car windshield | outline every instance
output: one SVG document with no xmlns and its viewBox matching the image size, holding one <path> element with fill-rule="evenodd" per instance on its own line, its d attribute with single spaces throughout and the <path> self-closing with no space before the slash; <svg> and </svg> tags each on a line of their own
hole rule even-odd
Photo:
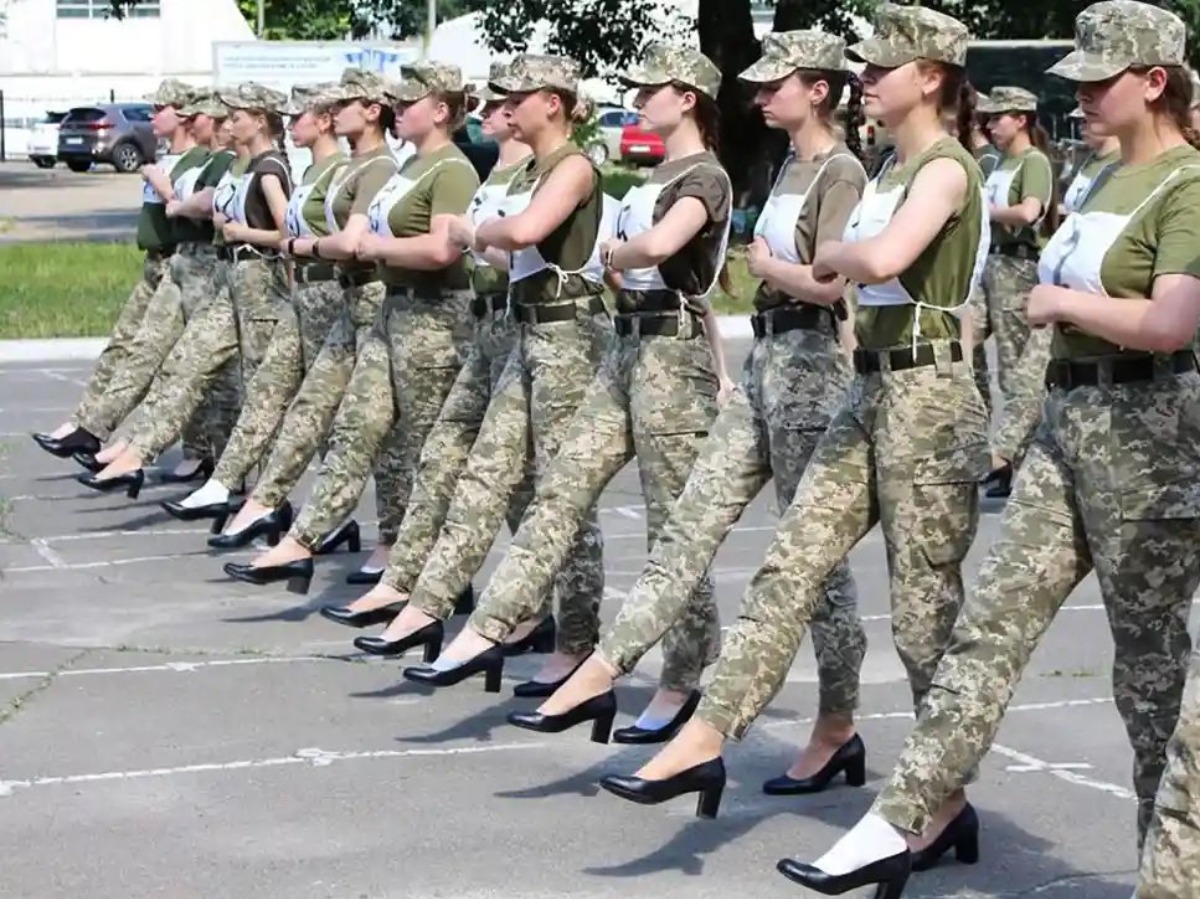
<svg viewBox="0 0 1200 899">
<path fill-rule="evenodd" d="M 46 124 L 60 124 L 66 117 L 68 113 L 61 112 L 48 112 L 43 122 Z"/>
<path fill-rule="evenodd" d="M 89 123 L 98 121 L 104 118 L 105 114 L 104 110 L 96 108 L 81 107 L 71 109 L 64 117 L 62 121 L 67 124 L 76 123 Z"/>
<path fill-rule="evenodd" d="M 137 106 L 139 107 L 127 107 L 122 109 L 122 114 L 127 121 L 136 122 L 149 122 L 152 120 L 153 112 L 151 107 Z"/>
</svg>

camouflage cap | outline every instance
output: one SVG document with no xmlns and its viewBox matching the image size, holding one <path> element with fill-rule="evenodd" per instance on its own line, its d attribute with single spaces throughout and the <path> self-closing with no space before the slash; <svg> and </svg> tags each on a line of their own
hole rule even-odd
<svg viewBox="0 0 1200 899">
<path fill-rule="evenodd" d="M 480 85 L 470 85 L 467 89 L 467 93 L 470 99 L 477 102 L 492 103 L 503 99 L 503 95 L 492 89 L 491 83 L 503 78 L 508 74 L 509 68 L 506 64 L 498 62 L 491 62 L 487 83 Z"/>
<path fill-rule="evenodd" d="M 428 61 L 424 61 L 401 67 L 402 80 L 397 84 L 393 84 L 389 93 L 393 99 L 400 102 L 415 102 L 436 91 L 448 93 L 457 93 L 464 92 L 466 87 L 461 70 L 457 65 Z"/>
<path fill-rule="evenodd" d="M 989 112 L 996 114 L 1007 112 L 1037 112 L 1039 100 L 1037 96 L 1031 92 L 1022 88 L 1013 86 L 999 86 L 992 89 L 989 99 Z"/>
<path fill-rule="evenodd" d="M 1104 0 L 1086 7 L 1076 18 L 1075 49 L 1047 72 L 1077 82 L 1098 82 L 1113 78 L 1133 66 L 1182 66 L 1185 62 L 1186 29 L 1183 21 L 1172 12 L 1135 0 Z"/>
<path fill-rule="evenodd" d="M 741 73 L 740 78 L 745 81 L 760 84 L 780 81 L 800 69 L 832 71 L 842 71 L 846 69 L 846 46 L 844 41 L 837 36 L 814 30 L 799 30 L 766 34 L 762 40 L 763 55 L 757 62 Z"/>
<path fill-rule="evenodd" d="M 348 68 L 344 70 L 338 85 L 330 92 L 333 100 L 340 101 L 362 100 L 368 103 L 386 106 L 391 104 L 395 87 L 394 83 L 380 73 L 356 68 Z"/>
<path fill-rule="evenodd" d="M 685 84 L 715 100 L 719 91 L 722 78 L 720 69 L 705 55 L 694 49 L 663 43 L 652 43 L 647 48 L 642 60 L 625 74 L 619 75 L 618 80 L 624 85 L 630 87 L 657 87 L 674 82 Z"/>
<path fill-rule="evenodd" d="M 879 6 L 875 18 L 873 36 L 848 48 L 846 54 L 852 60 L 885 68 L 894 68 L 921 59 L 941 62 L 960 67 L 964 66 L 970 37 L 968 30 L 961 22 L 947 15 L 920 6 L 901 6 L 886 2 Z"/>
<path fill-rule="evenodd" d="M 975 99 L 975 112 L 978 114 L 989 114 L 994 113 L 996 109 L 989 94 L 983 91 L 976 91 Z"/>
<path fill-rule="evenodd" d="M 329 106 L 341 99 L 340 85 L 335 83 L 324 83 L 319 85 L 301 86 L 293 86 L 290 97 L 282 112 L 290 116 L 298 116 L 311 109 Z"/>
<path fill-rule="evenodd" d="M 190 117 L 198 115 L 205 115 L 216 118 L 225 117 L 229 115 L 229 109 L 220 99 L 218 93 L 214 90 L 201 90 L 194 93 L 190 102 L 179 109 L 179 114 L 186 117 Z"/>
<path fill-rule="evenodd" d="M 282 112 L 288 102 L 288 97 L 281 92 L 254 82 L 246 82 L 236 86 L 232 91 L 224 91 L 219 94 L 220 101 L 231 109 L 256 110 L 272 113 Z"/>
<path fill-rule="evenodd" d="M 553 89 L 575 94 L 579 94 L 581 75 L 580 66 L 575 61 L 562 56 L 524 54 L 515 59 L 504 77 L 491 81 L 489 86 L 499 94 L 528 93 L 545 89 Z"/>
<path fill-rule="evenodd" d="M 167 106 L 182 107 L 189 103 L 197 89 L 177 79 L 169 78 L 162 81 L 154 93 L 145 95 L 145 100 L 157 106 Z"/>
</svg>

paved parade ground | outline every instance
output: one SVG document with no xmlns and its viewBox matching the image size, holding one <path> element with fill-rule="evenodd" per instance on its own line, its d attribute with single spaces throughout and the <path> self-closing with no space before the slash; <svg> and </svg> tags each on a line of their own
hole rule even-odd
<svg viewBox="0 0 1200 899">
<path fill-rule="evenodd" d="M 128 241 L 135 230 L 143 181 L 136 175 L 119 175 L 110 167 L 99 167 L 88 173 L 73 173 L 61 164 L 50 170 L 39 169 L 27 160 L 14 159 L 0 165 L 0 243 L 59 240 Z"/>
<path fill-rule="evenodd" d="M 910 727 L 908 689 L 890 638 L 883 543 L 876 529 L 852 557 L 869 638 L 860 723 L 868 751 L 868 786 L 801 798 L 766 798 L 759 784 L 786 769 L 815 709 L 815 668 L 807 642 L 782 693 L 747 739 L 727 752 L 731 780 L 716 821 L 694 819 L 695 798 L 642 808 L 597 791 L 602 773 L 634 771 L 654 749 L 591 744 L 584 728 L 547 737 L 506 726 L 505 713 L 537 702 L 512 699 L 510 686 L 535 672 L 540 656 L 509 660 L 500 696 L 484 694 L 479 678 L 432 695 L 400 678 L 400 661 L 361 657 L 349 644 L 356 633 L 318 617 L 318 606 L 357 595 L 342 579 L 363 557 L 321 558 L 309 597 L 228 582 L 204 544 L 205 527 L 176 523 L 157 504 L 183 491 L 149 481 L 139 501 L 90 492 L 73 481 L 77 467 L 38 450 L 26 433 L 56 426 L 73 406 L 88 374 L 88 362 L 0 365 L 0 493 L 8 505 L 0 552 L 0 896 L 4 899 L 309 899 L 456 899 L 644 896 L 659 899 L 805 896 L 773 870 L 780 856 L 814 859 L 867 808 Z M 1128 899 L 1135 866 L 1131 755 L 1109 693 L 1110 638 L 1094 578 L 1089 578 L 1048 633 L 971 795 L 983 819 L 981 863 L 969 868 L 948 860 L 934 872 L 914 876 L 906 896 Z M 623 472 L 602 498 L 608 592 L 604 618 L 610 621 L 645 558 L 644 518 L 633 468 Z M 728 625 L 774 527 L 775 514 L 764 496 L 745 517 L 715 563 L 723 622 Z M 656 652 L 618 692 L 625 725 L 649 695 L 662 658 Z M 969 563 L 972 576 L 998 527 L 1000 506 L 990 505 Z M 373 538 L 373 498 L 365 497 L 360 518 Z"/>
</svg>

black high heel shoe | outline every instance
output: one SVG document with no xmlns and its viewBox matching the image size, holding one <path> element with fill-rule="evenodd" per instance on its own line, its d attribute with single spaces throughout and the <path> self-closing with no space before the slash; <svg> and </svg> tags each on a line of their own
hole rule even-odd
<svg viewBox="0 0 1200 899">
<path fill-rule="evenodd" d="M 201 460 L 200 465 L 188 475 L 179 475 L 171 471 L 165 471 L 160 474 L 158 480 L 163 483 L 175 484 L 188 483 L 199 480 L 203 482 L 212 476 L 215 469 L 215 463 L 210 459 L 206 458 Z"/>
<path fill-rule="evenodd" d="M 987 488 L 985 495 L 989 498 L 1008 498 L 1011 494 L 1014 471 L 1012 462 L 1007 462 L 1002 467 L 992 470 L 981 483 Z"/>
<path fill-rule="evenodd" d="M 901 899 L 912 869 L 908 851 L 872 863 L 862 868 L 843 875 L 831 875 L 812 866 L 792 859 L 782 859 L 777 864 L 777 870 L 791 881 L 824 895 L 839 895 L 871 884 L 878 885 L 873 899 Z"/>
<path fill-rule="evenodd" d="M 593 697 L 565 712 L 555 715 L 547 715 L 536 712 L 512 712 L 507 717 L 508 723 L 517 727 L 541 733 L 556 734 L 588 721 L 592 722 L 591 741 L 599 743 L 608 744 L 617 708 L 615 693 L 611 690 Z"/>
<path fill-rule="evenodd" d="M 242 530 L 232 534 L 217 534 L 208 538 L 208 546 L 215 549 L 236 549 L 244 547 L 260 536 L 265 536 L 269 546 L 277 546 L 284 533 L 290 529 L 293 521 L 293 510 L 290 502 L 285 501 L 283 505 L 253 522 Z"/>
<path fill-rule="evenodd" d="M 78 428 L 62 438 L 55 438 L 48 434 L 38 433 L 32 435 L 35 442 L 45 451 L 59 458 L 70 458 L 75 452 L 81 452 L 93 455 L 101 450 L 101 442 L 97 437 L 82 428 Z"/>
<path fill-rule="evenodd" d="M 600 787 L 617 796 L 639 804 L 657 804 L 690 793 L 699 793 L 696 812 L 697 817 L 713 819 L 717 816 L 721 797 L 726 783 L 726 772 L 722 758 L 719 756 L 662 780 L 649 780 L 633 776 L 607 775 L 600 780 Z"/>
<path fill-rule="evenodd" d="M 668 724 L 658 729 L 646 729 L 634 725 L 619 729 L 613 735 L 613 741 L 620 744 L 648 745 L 668 742 L 693 715 L 699 703 L 701 696 L 700 691 L 692 691 L 687 700 Z"/>
<path fill-rule="evenodd" d="M 979 820 L 975 809 L 968 803 L 958 815 L 928 847 L 911 853 L 911 862 L 912 870 L 918 872 L 929 870 L 936 866 L 943 855 L 953 849 L 959 863 L 973 865 L 979 861 Z"/>
<path fill-rule="evenodd" d="M 124 489 L 128 498 L 132 500 L 137 499 L 144 484 L 145 475 L 143 468 L 138 470 L 106 479 L 100 479 L 91 473 L 82 473 L 76 476 L 76 481 L 84 486 L 96 491 L 106 493 Z"/>
<path fill-rule="evenodd" d="M 104 463 L 98 462 L 94 454 L 80 452 L 72 453 L 72 459 L 83 468 L 92 473 L 98 473 L 108 466 Z"/>
<path fill-rule="evenodd" d="M 500 691 L 504 660 L 503 652 L 499 645 L 494 645 L 458 666 L 448 670 L 415 667 L 405 668 L 402 673 L 404 678 L 414 682 L 436 687 L 453 686 L 480 672 L 485 675 L 485 692 L 496 693 Z"/>
<path fill-rule="evenodd" d="M 544 682 L 532 680 L 516 685 L 513 690 L 513 696 L 520 698 L 547 698 L 552 695 L 568 681 L 590 657 L 590 653 L 573 666 L 571 671 L 558 680 L 551 682 Z"/>
<path fill-rule="evenodd" d="M 259 586 L 263 586 L 286 580 L 288 592 L 304 595 L 308 593 L 314 572 L 312 558 L 293 561 L 282 565 L 256 567 L 248 564 L 228 563 L 223 566 L 224 573 L 235 580 Z"/>
<path fill-rule="evenodd" d="M 543 654 L 551 653 L 555 650 L 556 634 L 556 624 L 552 615 L 543 618 L 533 630 L 519 641 L 501 644 L 505 657 L 511 657 L 518 656 L 527 652 Z"/>
<path fill-rule="evenodd" d="M 214 503 L 201 506 L 185 506 L 182 501 L 162 501 L 159 506 L 172 517 L 179 521 L 188 522 L 204 519 L 211 519 L 221 522 L 221 528 L 229 514 L 229 502 Z M 214 532 L 219 533 L 220 528 L 216 528 Z"/>
<path fill-rule="evenodd" d="M 382 624 L 388 624 L 400 613 L 407 603 L 403 602 L 396 602 L 380 608 L 361 612 L 355 612 L 344 606 L 324 606 L 319 610 L 319 614 L 326 619 L 345 626 L 356 628 L 362 628 Z"/>
<path fill-rule="evenodd" d="M 866 754 L 865 745 L 857 733 L 852 738 L 840 747 L 820 771 L 806 778 L 793 778 L 785 774 L 767 781 L 762 785 L 763 792 L 768 795 L 798 795 L 818 793 L 825 790 L 840 773 L 845 772 L 847 785 L 858 788 L 865 784 L 866 774 Z"/>
<path fill-rule="evenodd" d="M 381 567 L 378 571 L 362 568 L 347 575 L 345 581 L 348 585 L 357 586 L 372 586 L 378 584 L 381 580 L 387 568 Z"/>
<path fill-rule="evenodd" d="M 435 621 L 425 625 L 416 631 L 396 641 L 390 641 L 374 636 L 356 638 L 352 644 L 359 650 L 373 655 L 389 657 L 401 655 L 410 649 L 420 646 L 424 647 L 424 664 L 430 664 L 436 660 L 440 654 L 444 638 L 444 630 L 442 621 Z"/>
<path fill-rule="evenodd" d="M 323 537 L 317 548 L 313 551 L 315 556 L 331 554 L 344 544 L 347 545 L 348 551 L 352 553 L 362 552 L 360 524 L 353 520 L 349 520 Z"/>
</svg>

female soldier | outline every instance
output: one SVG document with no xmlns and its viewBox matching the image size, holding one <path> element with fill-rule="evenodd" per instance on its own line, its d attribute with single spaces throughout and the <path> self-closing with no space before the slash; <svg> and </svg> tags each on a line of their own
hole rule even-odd
<svg viewBox="0 0 1200 899">
<path fill-rule="evenodd" d="M 817 441 L 842 400 L 849 377 L 848 359 L 838 342 L 838 312 L 846 283 L 841 277 L 821 284 L 813 280 L 811 265 L 816 246 L 841 236 L 866 182 L 866 173 L 855 154 L 837 136 L 833 116 L 850 82 L 848 137 L 856 147 L 861 110 L 859 87 L 846 70 L 843 40 L 814 30 L 766 35 L 762 59 L 740 76 L 757 89 L 755 100 L 769 126 L 788 130 L 793 149 L 759 220 L 750 254 L 751 270 L 762 278 L 752 322 L 756 338 L 743 375 L 743 388 L 723 409 L 680 498 L 658 538 L 646 567 L 597 651 L 535 716 L 513 716 L 513 724 L 547 730 L 594 697 L 610 693 L 616 677 L 628 673 L 680 617 L 693 615 L 689 599 L 731 527 L 772 476 L 780 508 L 786 509 Z M 820 674 L 820 713 L 809 745 L 787 774 L 763 786 L 772 795 L 822 791 L 843 770 L 853 784 L 861 784 L 866 751 L 855 734 L 853 718 L 866 639 L 857 617 L 856 591 L 847 563 L 839 562 L 823 586 L 824 600 L 815 612 L 813 634 Z M 661 742 L 670 738 L 691 715 L 699 698 L 660 695 L 633 728 L 615 735 L 619 742 Z"/>
<path fill-rule="evenodd" d="M 445 520 L 455 486 L 478 432 L 489 402 L 515 342 L 518 328 L 508 313 L 508 255 L 494 252 L 474 254 L 472 310 L 476 320 L 475 338 L 468 357 L 423 447 L 408 507 L 381 583 L 348 606 L 325 606 L 320 613 L 329 619 L 355 628 L 389 622 L 398 609 L 393 605 L 415 582 Z M 516 138 L 502 97 L 486 85 L 470 94 L 482 103 L 479 113 L 483 133 L 498 143 L 498 162 L 472 200 L 468 213 L 471 223 L 476 226 L 499 215 L 509 184 L 529 160 L 529 146 Z M 508 523 L 514 534 L 532 494 L 532 458 L 526 479 L 508 505 Z M 508 67 L 493 63 L 489 76 L 494 81 L 504 77 Z M 473 594 L 469 586 L 459 607 L 473 605 Z M 452 226 L 452 237 L 461 238 L 461 226 Z"/>
<path fill-rule="evenodd" d="M 235 263 L 229 274 L 229 302 L 209 303 L 193 318 L 168 359 L 160 379 L 138 411 L 129 446 L 98 475 L 81 475 L 78 480 L 87 487 L 105 492 L 124 487 L 132 499 L 137 497 L 144 480 L 143 463 L 161 452 L 177 438 L 225 364 L 241 351 L 243 382 L 251 378 L 268 343 L 281 307 L 287 302 L 286 270 L 277 248 L 283 232 L 291 183 L 287 162 L 273 140 L 280 133 L 279 112 L 287 97 L 261 85 L 245 82 L 234 91 L 220 94 L 221 101 L 231 109 L 231 125 L 236 139 L 248 148 L 252 159 L 236 190 L 232 220 L 222 227 L 227 243 L 220 254 Z"/>
<path fill-rule="evenodd" d="M 247 388 L 241 416 L 210 482 L 181 502 L 164 502 L 163 507 L 176 518 L 187 520 L 208 517 L 208 507 L 229 499 L 221 483 L 239 484 L 261 458 L 343 306 L 342 292 L 332 263 L 299 263 L 294 266 L 293 307 L 283 311 L 259 369 Z M 312 152 L 312 163 L 289 200 L 286 235 L 280 242 L 280 251 L 288 255 L 294 240 L 329 235 L 324 208 L 330 185 L 347 161 L 333 132 L 332 84 L 318 88 L 294 88 L 286 112 L 292 117 L 290 127 L 294 145 Z"/>
<path fill-rule="evenodd" d="M 69 420 L 50 433 L 34 433 L 33 438 L 45 451 L 66 459 L 78 452 L 93 454 L 100 450 L 101 444 L 140 398 L 140 393 L 119 417 L 113 418 L 108 397 L 124 383 L 148 383 L 158 366 L 148 371 L 130 371 L 134 345 L 154 294 L 168 272 L 174 248 L 163 205 L 170 197 L 170 178 L 183 156 L 196 145 L 187 121 L 178 112 L 192 100 L 195 89 L 175 79 L 165 79 L 148 99 L 155 107 L 151 128 L 156 138 L 169 140 L 169 151 L 156 162 L 143 167 L 144 188 L 137 228 L 138 247 L 145 252 L 142 275 L 120 312 L 109 341 L 98 360 L 78 405 Z M 160 194 L 151 181 L 152 176 L 164 192 Z"/>
<path fill-rule="evenodd" d="M 387 81 L 378 74 L 357 69 L 345 69 L 337 89 L 332 92 L 335 133 L 353 146 L 351 158 L 327 189 L 323 210 L 328 235 L 322 238 L 322 257 L 336 262 L 338 282 L 343 291 L 343 308 L 286 415 L 252 494 L 225 531 L 208 539 L 211 547 L 219 549 L 241 548 L 263 534 L 273 543 L 292 525 L 292 509 L 286 498 L 329 433 L 353 371 L 359 349 L 364 345 L 383 303 L 385 289 L 377 266 L 355 259 L 355 247 L 369 228 L 368 211 L 376 195 L 398 169 L 385 137 L 395 121 Z M 222 529 L 229 511 L 228 498 L 237 481 L 230 475 L 212 478 L 205 488 L 205 502 L 196 506 L 217 519 L 217 529 Z M 291 253 L 296 260 L 320 262 L 313 253 L 316 236 L 299 238 L 291 243 Z M 339 530 L 350 540 L 357 532 L 356 525 Z"/>
<path fill-rule="evenodd" d="M 1085 121 L 1082 128 L 1084 141 L 1088 146 L 1090 151 L 1076 171 L 1063 197 L 1062 208 L 1064 216 L 1080 211 L 1091 190 L 1101 175 L 1111 166 L 1119 162 L 1120 154 L 1119 140 L 1113 135 L 1097 134 Z M 1069 115 L 1073 118 L 1083 118 L 1083 110 L 1078 108 Z"/>
<path fill-rule="evenodd" d="M 634 104 L 648 128 L 663 136 L 667 159 L 643 184 L 627 193 L 618 217 L 617 237 L 603 243 L 601 253 L 607 269 L 619 273 L 617 335 L 544 476 L 511 548 L 469 626 L 448 650 L 446 660 L 466 662 L 511 636 L 517 625 L 536 617 L 569 553 L 573 537 L 608 482 L 636 453 L 646 501 L 649 536 L 653 539 L 682 488 L 699 446 L 717 412 L 717 358 L 722 352 L 714 320 L 705 332 L 706 299 L 722 268 L 730 230 L 731 184 L 712 151 L 717 131 L 715 98 L 721 74 L 712 61 L 695 51 L 655 43 L 640 66 L 621 80 L 638 91 Z M 686 698 L 698 683 L 704 664 L 715 655 L 720 636 L 710 580 L 697 585 L 693 614 L 673 632 L 662 685 Z M 440 621 L 415 608 L 403 611 L 391 629 L 402 647 L 413 633 L 436 634 L 425 644 L 440 651 Z M 549 695 L 558 684 L 537 679 L 517 689 L 517 695 Z M 421 680 L 427 668 L 404 674 Z M 499 665 L 489 669 L 489 678 L 499 676 Z"/>
<path fill-rule="evenodd" d="M 457 66 L 423 62 L 404 69 L 405 80 L 394 88 L 397 136 L 412 142 L 418 151 L 375 197 L 368 212 L 372 230 L 358 239 L 357 258 L 381 265 L 389 289 L 380 315 L 359 357 L 337 417 L 311 499 L 285 540 L 249 565 L 229 563 L 224 570 L 233 578 L 258 585 L 288 579 L 292 588 L 306 592 L 313 572 L 312 556 L 326 533 L 352 512 L 393 427 L 401 438 L 397 471 L 410 480 L 425 437 L 433 425 L 463 361 L 472 328 L 468 272 L 460 249 L 449 240 L 449 220 L 465 212 L 479 184 L 474 168 L 450 138 L 465 116 L 465 86 Z M 408 498 L 404 495 L 381 500 L 389 512 Z M 310 246 L 314 257 L 324 258 L 320 240 Z"/>
<path fill-rule="evenodd" d="M 611 330 L 603 303 L 598 241 L 604 230 L 604 198 L 600 175 L 569 137 L 578 104 L 579 66 L 565 57 L 522 55 L 491 88 L 505 95 L 516 135 L 533 149 L 534 158 L 511 182 L 503 214 L 475 229 L 475 250 L 483 253 L 491 247 L 510 254 L 510 313 L 520 325 L 519 338 L 490 403 L 437 542 L 412 593 L 411 605 L 437 621 L 403 639 L 410 646 L 426 645 L 426 661 L 434 660 L 435 638 L 461 592 L 484 559 L 515 488 L 523 481 L 530 433 L 535 451 L 537 479 L 543 478 L 595 373 Z M 593 511 L 579 530 L 571 558 L 558 578 L 557 649 L 543 673 L 556 680 L 570 671 L 595 643 L 599 603 L 603 589 L 602 540 Z M 490 650 L 446 671 L 426 670 L 430 683 L 449 684 L 482 670 L 499 670 Z M 498 689 L 498 677 L 490 673 L 488 687 Z M 542 635 L 529 633 L 529 643 Z"/>
<path fill-rule="evenodd" d="M 1006 401 L 1024 387 L 1013 377 L 1030 334 L 1024 311 L 1028 293 L 1036 283 L 1040 225 L 1050 234 L 1058 224 L 1052 165 L 1047 155 L 1049 138 L 1037 119 L 1037 96 L 1021 88 L 1001 86 L 993 89 L 989 97 L 989 133 L 1004 157 L 986 180 L 992 226 L 991 253 L 984 275 L 983 289 L 977 296 L 974 320 L 977 344 L 981 347 L 989 335 L 995 335 L 999 386 Z M 1004 459 L 995 452 L 991 474 L 986 479 L 989 497 L 1006 497 L 1010 492 L 1012 473 L 1011 459 L 1024 453 L 1019 446 Z M 1040 391 L 1040 385 L 1029 385 Z"/>
<path fill-rule="evenodd" d="M 974 842 L 977 820 L 971 807 L 951 797 L 988 749 L 1027 661 L 1069 593 L 1095 567 L 1114 637 L 1114 696 L 1134 748 L 1134 785 L 1139 801 L 1139 842 L 1151 813 L 1169 738 L 1177 721 L 1190 646 L 1187 615 L 1200 578 L 1200 510 L 1194 490 L 1200 471 L 1200 380 L 1191 346 L 1200 318 L 1200 265 L 1194 243 L 1200 223 L 1200 152 L 1188 144 L 1190 87 L 1185 69 L 1185 25 L 1175 14 L 1134 0 L 1107 0 L 1087 7 L 1076 19 L 1076 49 L 1049 71 L 1074 81 L 1090 128 L 1120 138 L 1121 164 L 1044 248 L 1028 313 L 1033 326 L 1053 325 L 1054 343 L 1044 415 L 1005 510 L 1000 538 L 991 547 L 900 760 L 869 814 L 816 865 L 780 862 L 790 878 L 833 894 L 877 878 L 902 883 L 910 860 L 905 834 L 935 836 L 931 853 Z"/>
<path fill-rule="evenodd" d="M 961 562 L 974 536 L 979 513 L 975 481 L 986 465 L 986 420 L 953 312 L 965 309 L 988 253 L 981 173 L 968 150 L 971 94 L 963 70 L 969 34 L 958 21 L 925 8 L 882 4 L 876 16 L 875 36 L 846 50 L 849 58 L 862 62 L 866 113 L 884 121 L 897 143 L 897 163 L 870 183 L 847 227 L 845 242 L 827 241 L 815 250 L 813 278 L 828 282 L 838 275 L 859 284 L 855 376 L 846 402 L 819 441 L 765 560 L 752 582 L 697 713 L 670 744 L 633 777 L 607 776 L 601 785 L 622 797 L 651 804 L 688 792 L 701 792 L 698 814 L 715 816 L 726 777 L 720 753 L 726 738 L 740 738 L 783 683 L 805 629 L 821 599 L 825 578 L 878 520 L 887 543 L 895 640 L 919 708 L 962 602 Z M 945 133 L 943 116 L 958 103 L 960 143 Z"/>
</svg>

